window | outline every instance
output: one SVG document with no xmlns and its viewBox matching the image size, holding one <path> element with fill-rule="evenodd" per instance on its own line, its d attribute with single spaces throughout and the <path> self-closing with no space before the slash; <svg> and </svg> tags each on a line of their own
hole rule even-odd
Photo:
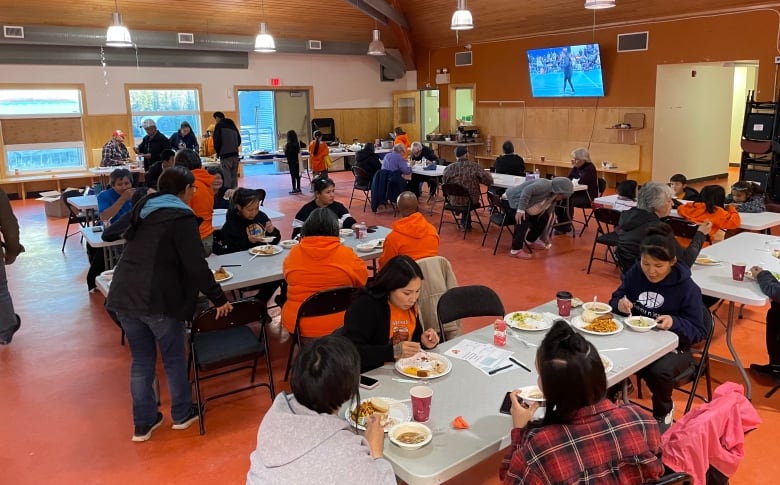
<svg viewBox="0 0 780 485">
<path fill-rule="evenodd" d="M 4 143 L 3 151 L 5 156 L 4 174 L 8 175 L 17 174 L 30 174 L 53 171 L 71 171 L 85 168 L 86 164 L 82 117 L 82 90 L 78 88 L 43 88 L 41 89 L 0 89 L 0 126 Z"/>
<path fill-rule="evenodd" d="M 191 125 L 193 133 L 199 137 L 204 132 L 201 130 L 199 93 L 198 89 L 161 89 L 147 88 L 139 89 L 133 88 L 128 90 L 131 115 L 131 124 L 133 128 L 133 145 L 138 146 L 146 134 L 141 125 L 144 119 L 150 118 L 156 122 L 157 129 L 165 135 L 169 137 L 179 130 L 182 121 L 186 121 Z"/>
</svg>

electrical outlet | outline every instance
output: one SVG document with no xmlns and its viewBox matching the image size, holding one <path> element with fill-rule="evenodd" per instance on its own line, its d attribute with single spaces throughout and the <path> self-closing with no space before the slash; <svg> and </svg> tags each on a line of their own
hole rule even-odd
<svg viewBox="0 0 780 485">
<path fill-rule="evenodd" d="M 780 64 L 780 56 L 775 56 L 774 61 L 775 64 Z"/>
</svg>

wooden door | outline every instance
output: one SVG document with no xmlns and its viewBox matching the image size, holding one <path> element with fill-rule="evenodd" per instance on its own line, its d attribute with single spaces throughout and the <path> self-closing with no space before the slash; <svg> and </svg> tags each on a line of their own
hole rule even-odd
<svg viewBox="0 0 780 485">
<path fill-rule="evenodd" d="M 420 117 L 421 110 L 420 93 L 416 91 L 398 91 L 393 93 L 393 126 L 394 128 L 399 126 L 408 134 L 410 141 L 422 140 Z"/>
</svg>

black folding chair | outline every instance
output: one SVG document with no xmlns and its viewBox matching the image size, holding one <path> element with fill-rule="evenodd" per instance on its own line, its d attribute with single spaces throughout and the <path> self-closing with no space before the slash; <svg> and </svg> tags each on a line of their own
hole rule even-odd
<svg viewBox="0 0 780 485">
<path fill-rule="evenodd" d="M 515 223 L 514 217 L 509 214 L 507 201 L 503 200 L 495 193 L 488 191 L 487 196 L 490 210 L 487 227 L 483 237 L 482 246 L 484 246 L 487 238 L 490 227 L 494 225 L 499 227 L 499 233 L 497 234 L 493 254 L 495 255 L 502 235 L 505 228 L 509 231 L 510 235 L 513 235 L 513 227 Z"/>
<path fill-rule="evenodd" d="M 437 306 L 438 323 L 442 341 L 447 340 L 443 325 L 462 318 L 482 316 L 505 316 L 504 307 L 499 297 L 491 288 L 480 285 L 473 285 L 451 288 L 444 293 L 439 300 Z"/>
<path fill-rule="evenodd" d="M 205 433 L 204 416 L 205 404 L 211 400 L 259 387 L 268 387 L 272 401 L 275 396 L 271 362 L 265 326 L 262 322 L 263 308 L 264 303 L 254 299 L 232 301 L 233 309 L 226 317 L 216 318 L 216 308 L 210 308 L 199 315 L 192 321 L 190 340 L 190 362 L 193 370 L 200 425 L 200 435 Z M 251 369 L 250 385 L 211 396 L 203 400 L 201 392 L 201 381 L 245 369 Z M 258 361 L 265 354 L 268 382 L 254 383 Z M 259 337 L 247 325 L 256 322 L 260 324 Z M 226 367 L 232 367 L 228 370 L 201 377 L 201 372 L 209 372 Z M 252 361 L 251 365 L 234 366 Z"/>
<path fill-rule="evenodd" d="M 348 207 L 351 207 L 352 200 L 356 199 L 355 194 L 356 190 L 363 192 L 364 196 L 363 199 L 357 198 L 357 200 L 364 200 L 364 213 L 366 210 L 366 206 L 370 201 L 371 179 L 365 170 L 354 165 L 351 170 L 354 176 L 354 181 L 351 195 Z"/>
<path fill-rule="evenodd" d="M 592 261 L 597 260 L 610 264 L 618 265 L 613 250 L 618 244 L 618 235 L 614 230 L 618 225 L 621 212 L 613 209 L 600 207 L 593 209 L 593 217 L 596 221 L 596 234 L 591 252 L 587 270 L 587 274 L 591 272 Z M 603 258 L 595 257 L 595 251 L 598 244 L 605 246 L 605 253 Z"/>
<path fill-rule="evenodd" d="M 594 211 L 592 207 L 592 199 L 590 205 L 578 207 L 582 210 L 584 219 L 584 223 L 583 227 L 580 232 L 580 238 L 588 226 L 591 219 L 594 215 Z M 607 181 L 603 178 L 599 177 L 597 180 L 598 192 L 599 197 L 603 196 L 607 186 Z M 590 199 L 590 195 L 588 198 Z"/>
<path fill-rule="evenodd" d="M 85 213 L 78 212 L 70 203 L 68 199 L 72 197 L 81 196 L 82 194 L 80 190 L 69 190 L 62 194 L 62 198 L 63 202 L 68 209 L 68 219 L 66 227 L 66 230 L 61 250 L 63 252 L 68 238 L 77 234 L 81 234 L 80 230 L 71 234 L 69 231 L 70 225 L 77 224 L 80 228 L 87 227 L 89 219 L 89 216 Z"/>
<path fill-rule="evenodd" d="M 444 212 L 449 211 L 452 215 L 454 224 L 464 232 L 463 239 L 465 239 L 468 228 L 465 224 L 462 228 L 458 217 L 459 213 L 464 215 L 464 219 L 473 214 L 484 233 L 486 230 L 477 211 L 482 207 L 480 203 L 472 203 L 468 189 L 462 185 L 455 183 L 446 183 L 441 185 L 444 201 L 444 206 L 441 215 L 438 230 L 440 234 L 444 216 Z M 463 198 L 466 202 L 465 206 L 452 203 L 453 197 Z"/>
</svg>

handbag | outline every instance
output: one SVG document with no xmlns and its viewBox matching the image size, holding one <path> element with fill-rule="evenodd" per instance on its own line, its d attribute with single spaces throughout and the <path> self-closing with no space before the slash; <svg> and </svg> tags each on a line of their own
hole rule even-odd
<svg viewBox="0 0 780 485">
<path fill-rule="evenodd" d="M 333 161 L 330 155 L 326 155 L 324 159 L 324 162 L 326 166 L 326 168 L 330 168 L 332 166 L 333 162 Z"/>
</svg>

